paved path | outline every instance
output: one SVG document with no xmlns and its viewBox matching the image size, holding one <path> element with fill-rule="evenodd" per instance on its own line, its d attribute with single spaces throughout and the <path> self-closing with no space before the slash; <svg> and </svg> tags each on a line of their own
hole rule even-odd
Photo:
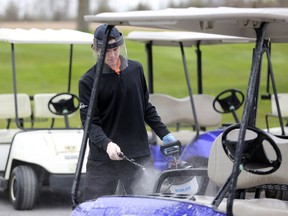
<svg viewBox="0 0 288 216">
<path fill-rule="evenodd" d="M 55 216 L 68 216 L 71 214 L 72 210 L 71 200 L 70 196 L 65 195 L 61 194 L 53 194 L 49 192 L 43 192 L 37 202 L 33 210 L 25 211 L 21 211 L 15 210 L 11 204 L 10 203 L 9 198 L 5 197 L 4 193 L 0 191 L 0 216 Z"/>
</svg>

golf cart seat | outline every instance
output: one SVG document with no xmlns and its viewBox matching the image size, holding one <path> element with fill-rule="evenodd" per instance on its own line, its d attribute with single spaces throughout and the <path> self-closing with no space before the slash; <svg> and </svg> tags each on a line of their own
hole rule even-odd
<svg viewBox="0 0 288 216">
<path fill-rule="evenodd" d="M 237 189 L 242 189 L 244 190 L 254 188 L 260 188 L 265 189 L 265 185 L 270 185 L 268 187 L 281 189 L 280 184 L 284 186 L 288 184 L 288 176 L 287 174 L 288 158 L 285 156 L 288 155 L 288 139 L 279 138 L 270 134 L 266 133 L 267 137 L 271 138 L 275 142 L 283 156 L 282 161 L 279 168 L 275 171 L 271 173 L 265 174 L 256 174 L 248 172 L 244 169 L 240 174 L 238 178 L 237 185 Z M 223 147 L 222 140 L 223 133 L 215 139 L 215 140 L 211 149 L 208 164 L 208 175 L 211 181 L 215 183 L 219 186 L 223 186 L 226 181 L 231 173 L 232 168 L 233 164 L 231 160 L 227 156 Z M 265 154 L 272 160 L 276 158 L 277 160 L 277 156 L 274 151 L 272 147 L 264 140 L 263 145 Z M 229 139 L 234 141 L 238 141 L 239 128 L 229 134 Z M 250 130 L 246 130 L 245 140 L 250 140 L 254 139 L 254 135 Z M 256 199 L 260 197 L 260 194 L 257 195 L 255 194 Z"/>
<path fill-rule="evenodd" d="M 15 104 L 14 98 L 14 94 L 0 94 L 0 102 L 1 106 L 0 111 L 0 119 L 3 119 L 7 121 L 7 124 L 6 129 L 1 129 L 0 132 L 0 144 L 3 143 L 10 143 L 12 140 L 14 135 L 22 129 L 18 128 L 10 128 L 10 123 L 12 119 L 16 119 Z M 30 99 L 28 94 L 20 93 L 18 94 L 17 95 L 18 117 L 19 119 L 30 118 L 32 113 Z"/>
<path fill-rule="evenodd" d="M 186 145 L 190 143 L 197 133 L 194 129 L 195 125 L 195 120 L 192 113 L 191 104 L 189 96 L 184 98 L 178 98 L 163 94 L 150 94 L 150 102 L 154 105 L 164 124 L 169 126 L 176 125 L 175 131 L 172 131 L 173 136 L 183 144 L 181 145 Z M 198 95 L 193 95 L 198 123 L 200 128 L 213 127 L 217 127 L 221 122 L 221 114 L 217 113 L 213 108 L 212 104 L 214 99 L 211 95 L 200 94 Z M 157 136 L 157 143 L 161 143 L 161 141 Z"/>
<path fill-rule="evenodd" d="M 193 100 L 194 98 L 196 112 L 198 123 L 200 127 L 201 128 L 214 127 L 218 127 L 221 123 L 222 119 L 222 115 L 214 110 L 213 107 L 213 102 L 215 98 L 215 97 L 210 95 L 204 94 L 195 94 L 197 95 L 193 95 Z M 190 105 L 189 97 L 187 97 L 186 99 L 187 107 L 189 102 Z M 217 102 L 216 106 L 220 106 Z"/>
<path fill-rule="evenodd" d="M 276 102 L 274 93 L 271 97 L 271 113 L 267 113 L 265 117 L 266 119 L 266 127 L 268 132 L 275 135 L 282 135 L 281 132 L 281 128 L 279 127 L 269 128 L 269 117 L 278 118 L 279 114 L 278 114 Z M 281 114 L 281 116 L 283 120 L 286 120 L 286 125 L 288 120 L 288 93 L 278 93 L 277 95 L 278 97 Z M 286 126 L 284 121 L 284 129 L 285 135 L 288 135 L 288 129 L 287 125 Z"/>
<path fill-rule="evenodd" d="M 51 128 L 53 128 L 54 124 L 55 118 L 62 118 L 64 119 L 63 115 L 57 115 L 51 112 L 48 107 L 48 104 L 51 99 L 52 98 L 57 94 L 55 93 L 39 93 L 34 95 L 34 116 L 35 120 L 43 118 L 51 118 Z M 72 113 L 67 116 L 70 117 L 72 116 L 76 113 Z M 65 100 L 64 96 L 63 94 L 63 97 Z"/>
</svg>

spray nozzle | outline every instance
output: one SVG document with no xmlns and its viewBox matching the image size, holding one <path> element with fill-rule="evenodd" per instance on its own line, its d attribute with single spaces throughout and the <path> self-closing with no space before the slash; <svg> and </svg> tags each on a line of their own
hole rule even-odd
<svg viewBox="0 0 288 216">
<path fill-rule="evenodd" d="M 136 166 L 140 167 L 143 171 L 145 171 L 145 167 L 142 165 L 134 161 L 136 160 L 132 159 L 131 159 L 126 156 L 125 156 L 123 152 L 119 152 L 118 155 L 120 157 L 135 165 Z"/>
</svg>

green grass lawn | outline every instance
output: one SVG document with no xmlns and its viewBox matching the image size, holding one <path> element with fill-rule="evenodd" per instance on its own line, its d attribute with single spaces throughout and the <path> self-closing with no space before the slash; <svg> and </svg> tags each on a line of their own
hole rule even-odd
<svg viewBox="0 0 288 216">
<path fill-rule="evenodd" d="M 67 91 L 69 49 L 69 45 L 25 45 L 15 44 L 16 58 L 16 67 L 17 73 L 18 91 L 32 95 L 36 93 L 63 92 Z M 251 65 L 251 57 L 254 44 L 230 44 L 228 45 L 220 45 L 202 46 L 203 76 L 203 93 L 210 94 L 215 96 L 222 91 L 229 88 L 235 88 L 240 90 L 246 94 Z M 188 95 L 187 87 L 183 70 L 180 48 L 172 47 L 154 47 L 153 51 L 154 61 L 154 92 L 169 94 L 176 97 L 183 97 Z M 287 59 L 288 49 L 288 44 L 273 44 L 272 51 L 272 56 L 273 68 L 278 90 L 278 92 L 288 92 L 288 79 L 286 72 L 288 65 Z M 73 59 L 72 92 L 77 94 L 77 83 L 82 74 L 95 62 L 89 45 L 75 45 Z M 0 93 L 13 93 L 10 44 L 0 43 L 0 59 L 1 63 L 0 76 Z M 129 58 L 140 61 L 143 65 L 146 72 L 146 56 L 144 44 L 126 40 L 126 44 Z M 196 70 L 196 62 L 195 47 L 185 48 L 186 56 L 191 79 L 193 93 L 197 93 Z M 271 111 L 270 100 L 260 100 L 257 122 L 257 126 L 261 128 L 265 128 L 265 114 Z M 267 61 L 263 59 L 261 79 L 260 95 L 266 94 Z M 233 122 L 233 118 L 231 114 L 225 114 L 223 117 L 223 122 Z M 80 126 L 79 115 L 77 114 L 72 119 L 73 125 Z M 236 112 L 241 119 L 242 109 L 240 109 Z M 6 125 L 2 120 L 0 126 Z"/>
</svg>

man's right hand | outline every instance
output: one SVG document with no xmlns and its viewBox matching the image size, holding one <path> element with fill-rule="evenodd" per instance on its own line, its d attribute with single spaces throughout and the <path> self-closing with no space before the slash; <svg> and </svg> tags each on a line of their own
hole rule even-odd
<svg viewBox="0 0 288 216">
<path fill-rule="evenodd" d="M 120 147 L 116 144 L 112 142 L 109 142 L 107 146 L 107 147 L 106 151 L 109 156 L 110 159 L 113 160 L 122 160 L 124 159 L 120 157 L 119 158 L 118 153 L 122 152 L 121 151 Z"/>
</svg>

